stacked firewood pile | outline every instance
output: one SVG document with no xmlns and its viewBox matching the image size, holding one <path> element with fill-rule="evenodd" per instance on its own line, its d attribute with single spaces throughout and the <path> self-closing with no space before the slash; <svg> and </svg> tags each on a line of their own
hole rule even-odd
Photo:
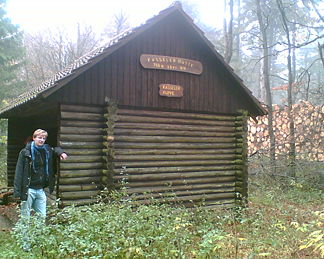
<svg viewBox="0 0 324 259">
<path fill-rule="evenodd" d="M 296 151 L 298 159 L 307 159 L 317 161 L 324 161 L 324 122 L 324 105 L 314 106 L 309 102 L 305 101 L 302 101 L 297 104 L 293 105 L 293 111 L 292 113 L 294 117 L 295 127 Z M 268 128 L 268 116 L 263 116 L 261 117 L 257 117 L 257 123 L 251 118 L 248 122 L 248 130 L 249 128 L 248 139 L 249 153 L 250 155 L 258 151 L 262 151 L 267 152 L 270 148 L 270 144 Z M 274 131 L 276 140 L 276 154 L 281 155 L 288 154 L 289 148 L 289 128 L 288 107 L 281 107 L 278 105 L 274 105 L 273 108 Z"/>
</svg>

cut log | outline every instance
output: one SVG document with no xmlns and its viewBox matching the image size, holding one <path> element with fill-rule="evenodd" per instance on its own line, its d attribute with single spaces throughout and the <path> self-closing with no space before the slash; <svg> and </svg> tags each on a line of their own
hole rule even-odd
<svg viewBox="0 0 324 259">
<path fill-rule="evenodd" d="M 70 112 L 61 112 L 61 119 L 65 120 L 69 120 L 86 121 L 103 121 L 103 119 L 104 119 L 102 114 L 90 113 L 71 112 Z"/>
<path fill-rule="evenodd" d="M 114 160 L 114 162 L 133 161 L 171 161 L 198 160 L 230 160 L 241 159 L 242 157 L 241 155 L 235 154 L 210 154 L 212 155 L 204 154 L 200 154 L 192 155 L 186 154 L 188 155 L 136 155 L 115 155 Z"/>
<path fill-rule="evenodd" d="M 102 142 L 104 137 L 102 134 L 98 135 L 90 135 L 82 134 L 84 135 L 68 134 L 60 134 L 59 137 L 60 141 L 74 142 L 74 141 L 78 142 L 82 141 L 93 142 Z"/>
<path fill-rule="evenodd" d="M 59 141 L 59 145 L 63 148 L 67 148 L 76 149 L 80 148 L 83 149 L 102 149 L 104 144 L 103 142 L 77 142 L 63 141 Z"/>
<path fill-rule="evenodd" d="M 103 174 L 103 170 L 101 169 L 83 170 L 76 169 L 74 170 L 62 170 L 64 169 L 60 170 L 60 176 L 61 178 L 74 177 L 83 177 L 96 176 L 100 176 Z"/>
<path fill-rule="evenodd" d="M 96 197 L 99 193 L 101 191 L 95 190 L 97 191 L 83 191 L 65 192 L 60 192 L 59 197 L 62 199 L 82 199 Z"/>
<path fill-rule="evenodd" d="M 137 129 L 168 130 L 179 130 L 194 131 L 215 132 L 235 132 L 235 130 L 239 130 L 238 126 L 237 128 L 233 126 L 212 126 L 208 125 L 204 126 L 190 125 L 180 125 L 172 124 L 144 123 L 140 123 L 118 122 L 115 126 L 116 129 Z"/>
<path fill-rule="evenodd" d="M 88 184 L 97 183 L 101 183 L 101 176 L 92 176 L 90 177 L 78 177 L 60 178 L 59 183 L 61 185 L 65 185 L 82 184 Z"/>
<path fill-rule="evenodd" d="M 235 183 L 219 183 L 213 184 L 209 183 L 210 184 L 183 185 L 179 185 L 173 186 L 174 185 L 168 186 L 145 187 L 137 188 L 132 188 L 126 189 L 127 194 L 145 193 L 164 192 L 168 192 L 186 190 L 188 191 L 193 190 L 214 190 L 217 192 L 235 191 Z"/>
<path fill-rule="evenodd" d="M 225 165 L 242 164 L 242 160 L 192 160 L 188 161 L 150 161 L 130 162 L 124 162 L 126 161 L 120 162 L 115 162 L 114 164 L 116 168 L 120 168 L 139 167 L 137 168 L 145 167 L 149 167 L 178 166 L 186 166 L 217 165 Z M 66 164 L 61 164 L 64 165 Z"/>
<path fill-rule="evenodd" d="M 137 136 L 179 136 L 200 137 L 234 137 L 238 134 L 235 132 L 221 132 L 201 131 L 196 131 L 174 130 L 162 130 L 156 129 L 152 130 L 140 129 L 120 129 L 116 128 L 114 131 L 115 136 L 116 135 Z"/>
<path fill-rule="evenodd" d="M 60 130 L 59 134 L 62 135 L 67 134 L 84 135 L 82 134 L 89 135 L 104 135 L 102 134 L 106 131 L 105 130 L 104 128 L 97 128 L 75 127 L 61 127 Z"/>
<path fill-rule="evenodd" d="M 77 163 L 65 162 L 67 163 L 62 163 L 61 162 L 60 167 L 62 170 L 79 169 L 103 169 L 104 167 L 104 165 L 105 164 L 96 162 L 92 163 Z"/>
<path fill-rule="evenodd" d="M 79 121 L 75 120 L 75 121 L 67 119 L 62 119 L 60 122 L 62 127 L 77 127 L 94 128 L 104 128 L 105 126 L 103 122 L 99 121 L 85 121 L 81 120 Z"/>
<path fill-rule="evenodd" d="M 170 186 L 187 185 L 207 184 L 224 183 L 230 184 L 234 184 L 233 180 L 232 182 L 233 177 L 227 178 L 221 178 L 224 176 L 232 176 L 234 175 L 226 174 L 220 174 L 220 175 L 209 177 L 203 176 L 205 177 L 189 178 L 190 177 L 184 178 L 179 178 L 169 179 L 161 181 L 160 180 L 146 181 L 132 181 L 125 183 L 127 184 L 121 183 L 117 183 L 115 184 L 116 188 L 123 187 L 128 186 L 126 187 L 133 188 L 143 188 L 147 187 L 150 188 L 154 186 L 163 186 L 161 187 Z"/>
<path fill-rule="evenodd" d="M 132 175 L 123 175 L 113 176 L 113 178 L 117 180 L 132 181 L 149 181 L 160 180 L 179 179 L 183 179 L 183 181 L 190 177 L 202 177 L 202 174 L 192 173 L 168 173 L 166 174 L 152 174 Z M 217 179 L 220 182 L 226 182 L 235 181 L 235 176 L 218 176 Z M 207 177 L 209 176 L 213 176 L 218 175 L 214 172 L 208 172 L 203 174 Z M 216 181 L 216 176 L 215 179 Z"/>
<path fill-rule="evenodd" d="M 104 107 L 99 106 L 95 106 L 77 105 L 71 105 L 63 104 L 60 106 L 61 110 L 61 111 L 68 112 L 79 112 L 92 113 L 103 114 L 104 108 Z"/>
<path fill-rule="evenodd" d="M 137 168 L 126 168 L 114 169 L 114 171 L 116 175 L 128 173 L 126 174 L 136 174 L 149 173 L 170 172 L 190 172 L 211 171 L 231 171 L 240 170 L 242 166 L 240 165 L 211 165 L 206 165 L 204 166 L 183 166 L 179 167 L 175 166 L 157 167 L 149 167 L 145 168 L 141 167 Z M 108 173 L 107 170 L 103 170 L 104 174 Z M 235 172 L 238 173 L 238 171 Z"/>
<path fill-rule="evenodd" d="M 221 121 L 199 120 L 178 119 L 174 118 L 165 118 L 149 117 L 135 116 L 119 115 L 118 114 L 116 123 L 122 122 L 126 122 L 147 123 L 162 123 L 166 124 L 187 125 L 198 125 L 211 126 L 209 125 L 218 126 L 236 126 L 240 125 L 240 123 L 235 121 Z M 107 114 L 105 114 L 105 117 L 107 117 Z"/>
<path fill-rule="evenodd" d="M 174 148 L 175 149 L 207 149 L 228 148 L 235 148 L 240 147 L 240 143 L 144 143 L 124 142 L 112 142 L 114 143 L 110 144 L 112 148 L 119 149 L 170 149 Z M 109 143 L 103 143 L 106 147 Z"/>
<path fill-rule="evenodd" d="M 113 138 L 115 142 L 126 142 L 153 143 L 204 143 L 234 143 L 238 140 L 237 139 L 232 137 L 216 137 L 212 138 L 206 137 L 182 137 L 154 136 L 155 137 L 147 136 L 121 136 L 117 135 Z"/>
<path fill-rule="evenodd" d="M 62 192 L 79 191 L 96 191 L 98 190 L 98 186 L 94 184 L 76 184 L 72 185 L 62 185 L 59 187 L 59 191 Z"/>
<path fill-rule="evenodd" d="M 130 115 L 143 116 L 154 117 L 158 117 L 171 118 L 169 117 L 178 118 L 196 119 L 215 120 L 221 120 L 232 121 L 237 117 L 233 116 L 220 115 L 206 114 L 188 113 L 172 112 L 156 111 L 140 110 L 120 109 L 116 111 L 118 115 Z"/>
<path fill-rule="evenodd" d="M 237 153 L 238 154 L 242 152 L 242 148 L 235 149 L 231 148 L 233 149 L 203 149 L 205 150 L 199 149 L 148 149 L 150 150 L 142 149 L 118 149 L 114 150 L 115 155 L 180 155 L 189 154 L 187 155 L 194 154 L 233 154 Z"/>
<path fill-rule="evenodd" d="M 104 156 L 95 156 L 91 155 L 85 156 L 77 156 L 71 155 L 65 160 L 61 160 L 61 164 L 68 163 L 86 163 L 99 162 L 103 162 L 104 160 Z"/>
</svg>

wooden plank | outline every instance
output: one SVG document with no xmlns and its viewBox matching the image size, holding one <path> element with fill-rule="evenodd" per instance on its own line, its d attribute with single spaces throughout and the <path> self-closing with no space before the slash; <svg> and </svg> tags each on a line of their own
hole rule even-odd
<svg viewBox="0 0 324 259">
<path fill-rule="evenodd" d="M 103 170 L 101 169 L 85 169 L 81 170 L 77 169 L 63 170 L 64 169 L 60 170 L 60 177 L 62 178 L 66 178 L 73 177 L 71 178 L 84 177 L 96 176 L 100 176 L 103 174 Z"/>
<path fill-rule="evenodd" d="M 121 129 L 115 128 L 114 133 L 116 135 L 140 136 L 181 136 L 202 137 L 234 137 L 240 133 L 230 132 L 214 132 L 208 131 L 206 132 L 201 130 L 197 131 L 174 130 L 164 130 L 156 129 L 152 130 L 138 129 Z"/>
<path fill-rule="evenodd" d="M 234 193 L 235 189 L 234 187 L 231 187 L 227 188 L 214 188 L 210 189 L 192 190 L 183 190 L 185 191 L 179 190 L 175 190 L 168 192 L 157 192 L 159 193 L 154 192 L 154 188 L 152 192 L 141 194 L 135 194 L 135 193 L 130 197 L 134 200 L 144 199 L 151 198 L 173 198 L 177 200 L 177 199 L 181 197 L 185 197 L 188 195 L 192 196 L 196 195 L 200 195 L 204 196 L 203 200 L 207 199 L 212 195 L 219 194 L 223 194 Z"/>
<path fill-rule="evenodd" d="M 83 191 L 65 192 L 60 192 L 59 196 L 60 196 L 61 199 L 82 199 L 92 197 L 96 197 L 99 193 L 101 191 L 96 190 L 94 191 Z"/>
<path fill-rule="evenodd" d="M 75 184 L 73 185 L 61 185 L 60 188 L 60 192 L 77 191 L 94 191 L 98 190 L 98 187 L 94 184 Z"/>
<path fill-rule="evenodd" d="M 75 142 L 63 141 L 59 141 L 59 145 L 63 148 L 78 149 L 78 148 L 87 149 L 102 149 L 103 147 L 103 143 L 101 142 Z"/>
<path fill-rule="evenodd" d="M 205 177 L 206 175 L 204 177 L 188 178 L 190 177 L 184 178 L 166 179 L 162 181 L 158 180 L 142 181 L 130 181 L 125 184 L 126 183 L 117 183 L 115 184 L 116 188 L 119 187 L 140 188 L 144 188 L 146 187 L 151 188 L 154 186 L 161 186 L 159 187 L 185 185 L 187 186 L 203 184 L 208 184 L 223 183 L 234 184 L 234 182 L 232 181 L 227 182 L 228 178 L 225 178 L 225 182 L 224 179 L 219 177 L 223 175 L 216 175 L 218 176 L 213 175 L 212 177 Z M 233 174 L 231 175 L 229 174 L 228 176 L 233 176 Z M 226 175 L 225 173 L 223 176 Z M 232 179 L 234 178 L 229 178 Z"/>
<path fill-rule="evenodd" d="M 242 155 L 234 154 L 213 154 L 209 155 L 201 153 L 202 154 L 188 155 L 190 154 L 182 155 L 127 155 L 115 155 L 114 158 L 114 162 L 118 162 L 139 161 L 171 161 L 198 160 L 218 160 L 227 159 L 229 160 L 242 159 Z"/>
<path fill-rule="evenodd" d="M 147 117 L 136 116 L 119 115 L 118 117 L 117 115 L 117 122 L 121 122 L 152 123 L 159 123 L 170 124 L 183 125 L 181 124 L 188 125 L 198 125 L 211 126 L 209 125 L 218 126 L 235 126 L 235 125 L 239 126 L 239 122 L 229 121 L 217 121 L 197 120 L 188 120 L 184 119 L 168 118 Z"/>
<path fill-rule="evenodd" d="M 115 128 L 118 129 L 147 129 L 168 130 L 185 130 L 189 131 L 218 132 L 235 132 L 239 127 L 235 128 L 234 126 L 218 126 L 204 125 L 206 126 L 198 125 L 184 125 L 156 123 L 148 123 L 150 122 L 145 123 L 123 122 L 117 122 Z"/>
<path fill-rule="evenodd" d="M 218 200 L 229 199 L 234 199 L 235 197 L 235 193 L 229 192 L 231 193 L 218 193 L 206 195 L 189 195 L 177 197 L 164 197 L 160 198 L 156 197 L 155 199 L 150 198 L 143 200 L 138 200 L 137 203 L 140 204 L 149 204 L 153 202 L 166 203 L 166 202 L 170 203 L 183 202 L 190 202 L 190 203 L 194 202 L 210 200 L 215 200 L 220 199 Z"/>
<path fill-rule="evenodd" d="M 124 142 L 112 142 L 111 146 L 117 149 L 121 148 L 128 149 L 134 148 L 137 149 L 168 149 L 172 148 L 177 149 L 206 149 L 227 148 L 234 148 L 239 147 L 241 146 L 236 143 L 144 143 Z M 103 145 L 108 146 L 108 142 Z"/>
<path fill-rule="evenodd" d="M 92 204 L 96 202 L 96 200 L 92 198 L 85 198 L 83 199 L 68 200 L 66 199 L 62 200 L 61 198 L 60 202 L 59 200 L 60 206 L 64 207 L 73 205 L 78 206 L 84 205 L 88 205 Z"/>
<path fill-rule="evenodd" d="M 217 176 L 217 180 L 216 178 L 214 179 L 220 182 L 228 182 L 235 181 L 235 176 L 218 176 L 217 173 L 213 172 L 206 172 L 200 173 L 194 172 L 196 173 L 173 173 L 155 174 L 151 174 L 131 175 L 114 175 L 113 178 L 117 180 L 134 181 L 152 181 L 157 180 L 178 179 L 182 179 L 184 182 L 187 178 L 192 177 L 204 177 L 202 176 L 208 177 L 213 176 Z"/>
<path fill-rule="evenodd" d="M 61 123 L 61 127 L 77 127 L 94 128 L 102 128 L 105 126 L 103 121 L 89 121 L 75 120 L 77 121 L 67 119 L 63 119 L 59 122 Z"/>
<path fill-rule="evenodd" d="M 82 134 L 84 135 L 70 134 L 60 134 L 59 137 L 60 141 L 67 141 L 72 142 L 76 141 L 78 142 L 80 141 L 95 142 L 103 141 L 103 134 L 94 135 L 90 135 Z"/>
<path fill-rule="evenodd" d="M 239 155 L 242 151 L 241 147 L 236 149 L 231 148 L 229 149 L 115 149 L 114 151 L 115 155 L 169 155 L 200 154 L 233 154 L 238 153 Z M 67 153 L 69 153 L 68 150 Z"/>
<path fill-rule="evenodd" d="M 132 115 L 141 116 L 156 117 L 175 118 L 196 119 L 213 120 L 217 120 L 232 121 L 236 120 L 237 117 L 233 115 L 232 116 L 224 115 L 209 114 L 197 113 L 176 112 L 172 112 L 160 111 L 161 110 L 156 111 L 128 109 L 119 109 L 117 113 L 117 114 L 122 115 Z"/>
<path fill-rule="evenodd" d="M 126 161 L 120 162 L 115 162 L 114 164 L 116 168 L 120 168 L 125 167 L 127 168 L 132 167 L 153 167 L 174 166 L 186 166 L 217 165 L 229 165 L 240 164 L 243 162 L 240 160 L 191 160 L 189 161 L 150 161 L 130 162 L 124 162 Z M 64 165 L 66 164 L 61 164 Z"/>
<path fill-rule="evenodd" d="M 60 186 L 59 189 L 60 191 L 62 185 L 67 185 L 84 184 L 90 184 L 94 183 L 99 184 L 101 183 L 101 176 L 93 176 L 89 177 L 73 177 L 65 178 L 61 177 L 59 181 Z"/>
<path fill-rule="evenodd" d="M 180 137 L 156 136 L 155 135 L 153 139 L 151 136 L 121 136 L 117 135 L 113 138 L 115 142 L 130 142 L 149 143 L 197 143 L 234 143 L 236 142 L 236 138 L 230 137 L 216 137 L 212 138 L 206 137 Z"/>
<path fill-rule="evenodd" d="M 96 106 L 80 105 L 62 104 L 61 103 L 60 110 L 66 112 L 82 112 L 89 113 L 102 114 L 104 109 L 102 106 Z"/>
<path fill-rule="evenodd" d="M 61 164 L 68 163 L 88 163 L 99 162 L 103 162 L 104 160 L 104 156 L 100 155 L 95 156 L 95 155 L 80 156 L 70 155 L 69 155 L 68 159 L 64 160 L 60 160 Z"/>
<path fill-rule="evenodd" d="M 78 134 L 95 135 L 104 134 L 106 130 L 103 128 L 97 128 L 75 127 L 64 127 L 64 126 L 60 128 L 60 130 L 59 134 L 73 134 L 80 135 Z"/>
<path fill-rule="evenodd" d="M 228 171 L 233 170 L 233 171 L 241 169 L 242 165 L 205 165 L 201 166 L 180 166 L 182 167 L 177 166 L 155 167 L 149 167 L 127 168 L 124 169 L 122 168 L 116 169 L 115 167 L 114 172 L 117 174 L 122 174 L 126 173 L 131 174 L 152 173 L 167 172 L 190 172 L 211 171 Z M 109 172 L 103 171 L 107 174 Z M 238 173 L 237 171 L 236 174 Z"/>
<path fill-rule="evenodd" d="M 61 119 L 70 120 L 87 121 L 103 121 L 103 117 L 102 114 L 89 113 L 71 112 L 61 112 Z"/>
<path fill-rule="evenodd" d="M 62 163 L 61 162 L 60 167 L 62 170 L 79 169 L 103 169 L 104 167 L 104 163 L 97 162 L 87 163 L 77 163 L 65 162 L 67 163 Z"/>
<path fill-rule="evenodd" d="M 103 156 L 105 153 L 103 149 L 79 149 L 65 148 L 64 151 L 70 156 L 90 156 L 94 155 L 94 156 L 98 155 Z"/>
<path fill-rule="evenodd" d="M 188 185 L 188 184 L 172 186 L 174 185 L 167 186 L 145 187 L 140 187 L 136 188 L 132 187 L 133 188 L 127 188 L 126 191 L 128 194 L 141 193 L 163 192 L 168 192 L 184 190 L 188 191 L 193 190 L 216 190 L 217 192 L 224 191 L 235 191 L 235 183 L 209 183 L 207 184 L 202 184 Z"/>
</svg>

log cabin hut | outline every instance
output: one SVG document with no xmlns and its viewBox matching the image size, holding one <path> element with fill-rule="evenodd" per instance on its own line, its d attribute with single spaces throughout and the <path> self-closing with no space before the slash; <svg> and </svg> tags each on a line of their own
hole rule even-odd
<svg viewBox="0 0 324 259">
<path fill-rule="evenodd" d="M 158 202 L 179 201 L 189 207 L 201 202 L 206 206 L 211 207 L 222 205 L 232 206 L 247 196 L 247 117 L 263 115 L 267 113 L 239 78 L 191 19 L 183 10 L 180 4 L 174 4 L 140 26 L 116 37 L 107 44 L 85 55 L 38 87 L 20 96 L 9 105 L 0 111 L 0 117 L 8 119 L 8 184 L 12 187 L 18 152 L 24 145 L 24 141 L 36 128 L 43 128 L 49 132 L 48 143 L 53 146 L 61 146 L 69 155 L 68 160 L 57 162 L 57 188 L 51 198 L 60 200 L 61 206 L 93 203 L 94 198 L 103 187 L 113 189 L 123 185 L 136 202 L 147 203 L 153 200 Z"/>
</svg>

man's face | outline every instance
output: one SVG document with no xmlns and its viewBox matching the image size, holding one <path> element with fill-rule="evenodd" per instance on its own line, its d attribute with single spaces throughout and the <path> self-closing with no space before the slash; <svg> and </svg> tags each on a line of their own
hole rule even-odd
<svg viewBox="0 0 324 259">
<path fill-rule="evenodd" d="M 33 139 L 35 143 L 36 146 L 42 146 L 44 144 L 46 140 L 46 136 L 44 135 L 38 135 L 33 138 Z"/>
</svg>

